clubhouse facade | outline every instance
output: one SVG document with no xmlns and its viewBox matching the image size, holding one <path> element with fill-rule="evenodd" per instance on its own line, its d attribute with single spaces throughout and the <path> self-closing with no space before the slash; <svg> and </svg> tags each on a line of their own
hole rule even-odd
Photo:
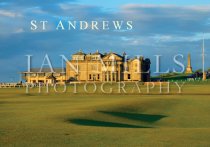
<svg viewBox="0 0 210 147">
<path fill-rule="evenodd" d="M 24 80 L 28 83 L 47 83 L 51 84 L 58 83 L 67 83 L 75 81 L 80 82 L 108 82 L 131 81 L 136 81 L 145 82 L 150 81 L 150 59 L 144 59 L 143 57 L 128 59 L 126 54 L 120 55 L 112 52 L 103 54 L 98 51 L 94 53 L 85 54 L 81 51 L 77 52 L 78 53 L 73 54 L 71 60 L 66 61 L 66 66 L 65 70 L 58 68 L 52 70 L 43 67 L 41 71 L 37 69 L 32 68 L 29 72 L 22 72 L 22 76 Z"/>
</svg>

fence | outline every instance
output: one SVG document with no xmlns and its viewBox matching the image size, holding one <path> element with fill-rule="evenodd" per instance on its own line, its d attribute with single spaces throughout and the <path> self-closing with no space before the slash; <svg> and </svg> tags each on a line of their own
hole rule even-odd
<svg viewBox="0 0 210 147">
<path fill-rule="evenodd" d="M 19 83 L 0 83 L 0 88 L 9 88 L 18 87 L 22 87 L 23 85 Z"/>
</svg>

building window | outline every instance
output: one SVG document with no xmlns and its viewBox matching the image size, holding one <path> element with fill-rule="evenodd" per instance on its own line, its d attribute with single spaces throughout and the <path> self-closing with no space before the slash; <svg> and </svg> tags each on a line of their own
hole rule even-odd
<svg viewBox="0 0 210 147">
<path fill-rule="evenodd" d="M 84 60 L 84 55 L 73 55 L 72 58 L 74 60 Z"/>
<path fill-rule="evenodd" d="M 126 70 L 124 71 L 129 71 L 129 67 L 127 66 L 123 68 Z"/>
<path fill-rule="evenodd" d="M 74 69 L 71 65 L 70 67 L 70 70 L 74 71 L 75 70 L 80 70 L 80 66 L 77 64 L 72 65 L 74 66 Z"/>
<path fill-rule="evenodd" d="M 128 80 L 132 79 L 131 78 L 131 75 L 129 73 L 128 75 Z"/>
<path fill-rule="evenodd" d="M 45 73 L 38 73 L 39 78 L 40 77 L 44 77 L 45 75 Z"/>
<path fill-rule="evenodd" d="M 26 76 L 30 77 L 31 75 L 32 74 L 29 73 L 25 74 Z"/>
<path fill-rule="evenodd" d="M 77 64 L 73 66 L 76 67 L 74 68 L 80 70 L 80 66 Z"/>
<path fill-rule="evenodd" d="M 137 63 L 135 63 L 135 67 L 137 67 Z"/>
<path fill-rule="evenodd" d="M 96 79 L 96 75 L 94 73 L 93 75 L 93 81 L 97 80 Z"/>
<path fill-rule="evenodd" d="M 61 75 L 58 73 L 53 73 L 53 76 L 57 77 Z"/>
<path fill-rule="evenodd" d="M 30 75 L 33 77 L 36 77 L 36 73 L 34 73 Z"/>
<path fill-rule="evenodd" d="M 91 68 L 91 70 L 97 70 L 97 65 L 92 65 Z"/>
<path fill-rule="evenodd" d="M 115 81 L 115 74 L 112 73 L 112 80 Z"/>
<path fill-rule="evenodd" d="M 100 78 L 100 74 L 98 74 L 98 81 Z"/>
<path fill-rule="evenodd" d="M 65 73 L 60 73 L 60 76 L 65 76 L 67 74 Z"/>
<path fill-rule="evenodd" d="M 90 73 L 89 76 L 90 81 L 92 77 Z"/>
<path fill-rule="evenodd" d="M 91 60 L 98 60 L 98 57 L 97 56 L 93 56 L 92 55 Z"/>
</svg>

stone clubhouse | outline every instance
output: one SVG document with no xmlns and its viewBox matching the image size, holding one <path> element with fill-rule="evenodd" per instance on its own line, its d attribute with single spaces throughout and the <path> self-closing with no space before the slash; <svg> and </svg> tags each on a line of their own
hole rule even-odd
<svg viewBox="0 0 210 147">
<path fill-rule="evenodd" d="M 94 53 L 86 54 L 80 50 L 80 51 L 72 55 L 71 60 L 66 61 L 66 66 L 64 71 L 63 68 L 54 68 L 53 71 L 49 68 L 30 68 L 30 71 L 26 71 L 21 73 L 23 78 L 26 83 L 36 84 L 37 83 L 50 84 L 59 83 L 80 82 L 109 82 L 132 81 L 138 81 L 145 82 L 150 81 L 150 63 L 151 65 L 150 59 L 142 57 L 137 57 L 128 59 L 126 53 L 123 53 L 123 56 L 116 53 L 111 52 L 102 54 L 98 50 Z"/>
</svg>

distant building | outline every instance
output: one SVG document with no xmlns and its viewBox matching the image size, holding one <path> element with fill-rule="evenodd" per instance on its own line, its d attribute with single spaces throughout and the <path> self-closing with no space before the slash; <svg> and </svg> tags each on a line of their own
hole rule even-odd
<svg viewBox="0 0 210 147">
<path fill-rule="evenodd" d="M 79 69 L 79 73 L 76 73 L 74 69 L 67 63 L 66 66 L 66 76 L 67 80 L 72 79 L 74 79 L 80 81 L 101 81 L 99 82 L 108 81 L 114 82 L 121 81 L 150 81 L 150 60 L 148 59 L 143 60 L 145 59 L 143 57 L 126 60 L 125 58 L 126 54 L 124 53 L 122 56 L 118 54 L 114 53 L 102 54 L 97 51 L 93 53 L 86 54 L 81 51 L 77 52 L 77 53 L 72 55 L 72 60 L 69 61 L 74 67 Z"/>
</svg>

